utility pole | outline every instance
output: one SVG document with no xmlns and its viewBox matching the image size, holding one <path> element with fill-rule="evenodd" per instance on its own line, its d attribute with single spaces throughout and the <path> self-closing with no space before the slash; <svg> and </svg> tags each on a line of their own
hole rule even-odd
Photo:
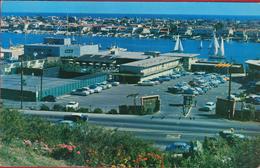
<svg viewBox="0 0 260 168">
<path fill-rule="evenodd" d="M 231 70 L 232 65 L 231 64 L 228 68 L 229 76 L 229 82 L 228 95 L 229 100 L 231 100 L 231 81 L 232 83 L 231 79 L 232 75 Z"/>
<path fill-rule="evenodd" d="M 21 56 L 21 80 L 20 82 L 21 86 L 20 97 L 20 101 L 21 105 L 20 103 L 20 108 L 23 109 L 23 56 Z"/>
<path fill-rule="evenodd" d="M 42 98 L 43 93 L 42 95 L 43 87 L 43 70 L 44 72 L 43 68 L 42 71 L 40 75 L 40 102 Z"/>
</svg>

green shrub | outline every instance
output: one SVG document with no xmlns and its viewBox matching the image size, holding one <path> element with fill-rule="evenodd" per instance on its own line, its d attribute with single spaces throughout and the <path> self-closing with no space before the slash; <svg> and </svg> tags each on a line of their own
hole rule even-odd
<svg viewBox="0 0 260 168">
<path fill-rule="evenodd" d="M 118 114 L 117 110 L 116 109 L 112 109 L 108 111 L 108 114 Z"/>
<path fill-rule="evenodd" d="M 84 108 L 83 107 L 79 108 L 78 112 L 83 113 L 89 113 L 89 109 L 88 108 Z"/>
<path fill-rule="evenodd" d="M 95 108 L 93 112 L 94 113 L 103 113 L 102 109 L 98 108 Z"/>
<path fill-rule="evenodd" d="M 40 110 L 46 111 L 50 111 L 50 109 L 47 105 L 43 104 L 42 104 L 40 108 Z"/>
<path fill-rule="evenodd" d="M 56 111 L 65 111 L 66 110 L 64 106 L 60 104 L 56 104 L 53 106 L 53 110 Z"/>
</svg>

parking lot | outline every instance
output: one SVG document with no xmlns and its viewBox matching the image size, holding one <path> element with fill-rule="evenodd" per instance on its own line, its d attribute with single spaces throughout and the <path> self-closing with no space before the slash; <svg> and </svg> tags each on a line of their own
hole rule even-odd
<svg viewBox="0 0 260 168">
<path fill-rule="evenodd" d="M 138 93 L 137 99 L 139 99 L 137 102 L 140 103 L 140 96 L 155 95 L 160 95 L 161 103 L 161 111 L 160 115 L 170 117 L 176 117 L 181 116 L 182 112 L 182 107 L 175 105 L 183 103 L 183 98 L 182 94 L 173 94 L 168 92 L 168 87 L 176 84 L 182 82 L 188 82 L 193 79 L 195 75 L 182 76 L 182 77 L 171 80 L 158 85 L 150 86 L 141 86 L 130 84 L 122 84 L 118 86 L 113 87 L 110 89 L 104 90 L 100 93 L 92 94 L 87 96 L 65 95 L 57 98 L 57 103 L 64 105 L 71 101 L 79 102 L 80 107 L 90 108 L 92 110 L 98 107 L 103 109 L 103 111 L 108 111 L 111 109 L 118 109 L 118 105 L 133 105 L 133 97 L 127 97 L 128 95 Z M 217 97 L 227 97 L 228 93 L 228 81 L 223 84 L 219 84 L 218 88 L 212 88 L 206 94 L 196 96 L 195 99 L 197 102 L 197 106 L 192 108 L 192 116 L 201 117 L 209 117 L 213 112 L 200 112 L 198 109 L 203 106 L 205 103 L 210 101 L 215 102 Z M 242 92 L 239 89 L 240 85 L 236 83 L 232 83 L 232 93 Z"/>
</svg>

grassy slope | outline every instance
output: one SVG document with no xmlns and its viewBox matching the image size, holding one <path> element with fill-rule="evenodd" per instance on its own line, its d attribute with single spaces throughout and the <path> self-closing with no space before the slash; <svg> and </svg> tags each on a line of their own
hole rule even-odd
<svg viewBox="0 0 260 168">
<path fill-rule="evenodd" d="M 0 166 L 66 166 L 66 162 L 62 161 L 58 161 L 51 158 L 39 155 L 34 152 L 21 144 L 13 143 L 9 145 L 2 144 L 0 141 Z"/>
</svg>

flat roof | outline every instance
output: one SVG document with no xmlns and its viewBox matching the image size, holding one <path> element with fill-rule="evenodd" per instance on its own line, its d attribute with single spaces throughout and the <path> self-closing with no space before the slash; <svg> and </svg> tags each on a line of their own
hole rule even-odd
<svg viewBox="0 0 260 168">
<path fill-rule="evenodd" d="M 107 51 L 100 51 L 96 54 L 99 55 L 97 54 L 103 55 L 107 55 L 112 56 L 118 59 L 131 59 L 140 60 L 149 58 L 152 55 L 145 55 L 144 52 L 140 52 L 124 51 L 120 51 L 116 54 L 111 54 L 109 50 L 105 50 Z"/>
<path fill-rule="evenodd" d="M 28 44 L 24 45 L 25 47 L 28 46 L 34 46 L 38 47 L 36 46 L 45 47 L 55 47 L 70 46 L 74 47 L 77 46 L 81 47 L 84 46 L 97 46 L 97 44 L 90 45 L 92 44 L 88 45 L 74 44 L 67 45 L 63 44 L 48 44 L 40 43 L 37 43 L 33 44 Z"/>
<path fill-rule="evenodd" d="M 257 66 L 260 66 L 260 60 L 247 60 L 246 63 L 249 64 Z"/>
<path fill-rule="evenodd" d="M 1 75 L 1 88 L 5 89 L 20 90 L 20 75 L 14 74 L 12 75 Z M 43 77 L 43 90 L 44 90 L 56 87 L 61 86 L 72 83 L 76 82 L 79 80 L 67 79 L 55 78 L 47 77 Z M 35 92 L 37 89 L 39 92 L 40 88 L 40 76 L 34 76 L 24 75 L 24 78 L 26 85 L 23 86 L 24 91 L 30 91 Z"/>
<path fill-rule="evenodd" d="M 195 62 L 197 63 L 193 63 L 192 65 L 196 65 L 207 66 L 214 66 L 214 67 L 219 63 L 215 62 Z M 243 65 L 239 64 L 233 64 L 232 67 L 240 67 Z"/>
<path fill-rule="evenodd" d="M 93 54 L 88 54 L 81 56 L 76 59 L 76 61 L 80 61 L 85 62 L 83 61 L 90 62 L 94 62 L 109 63 L 114 63 L 115 59 L 115 56 L 111 55 L 107 55 Z"/>
<path fill-rule="evenodd" d="M 120 65 L 123 66 L 129 66 L 140 67 L 147 68 L 145 67 L 150 67 L 161 64 L 174 61 L 178 60 L 181 58 L 173 57 L 168 57 L 164 56 L 162 57 L 158 56 L 160 57 L 156 57 L 142 60 L 128 63 Z"/>
<path fill-rule="evenodd" d="M 167 56 L 180 57 L 196 57 L 200 55 L 201 54 L 189 53 L 180 53 L 172 52 L 170 53 L 164 53 L 159 55 L 163 56 Z"/>
</svg>

